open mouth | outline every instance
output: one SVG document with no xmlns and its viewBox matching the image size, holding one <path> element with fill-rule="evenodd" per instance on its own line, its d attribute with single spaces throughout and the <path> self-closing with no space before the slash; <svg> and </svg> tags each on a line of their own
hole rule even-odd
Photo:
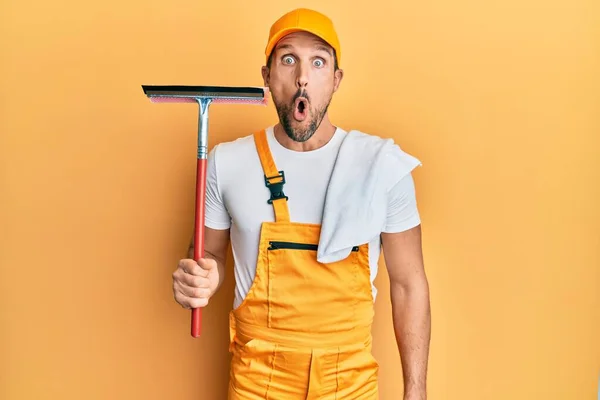
<svg viewBox="0 0 600 400">
<path fill-rule="evenodd" d="M 294 114 L 294 118 L 298 121 L 302 121 L 306 118 L 307 114 L 307 107 L 308 101 L 304 98 L 299 98 L 295 100 Z"/>
</svg>

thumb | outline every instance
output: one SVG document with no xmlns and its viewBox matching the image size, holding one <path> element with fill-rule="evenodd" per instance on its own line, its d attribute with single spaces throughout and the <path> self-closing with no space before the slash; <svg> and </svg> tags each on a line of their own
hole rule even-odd
<svg viewBox="0 0 600 400">
<path fill-rule="evenodd" d="M 215 268 L 216 268 L 216 261 L 210 258 L 201 258 L 198 260 L 198 264 L 202 269 L 207 270 L 211 270 Z"/>
</svg>

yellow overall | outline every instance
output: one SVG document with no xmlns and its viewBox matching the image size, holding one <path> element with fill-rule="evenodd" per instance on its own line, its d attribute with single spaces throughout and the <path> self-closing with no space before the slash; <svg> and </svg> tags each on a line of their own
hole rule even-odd
<svg viewBox="0 0 600 400">
<path fill-rule="evenodd" d="M 264 222 L 261 228 L 256 274 L 249 292 L 241 304 L 230 313 L 230 349 L 232 356 L 228 400 L 287 400 L 303 399 L 378 400 L 378 365 L 371 353 L 371 329 L 373 317 L 373 304 L 368 257 L 368 244 L 356 246 L 346 259 L 330 264 L 318 263 L 316 257 L 321 225 L 291 222 L 283 187 L 285 175 L 277 169 L 268 146 L 264 129 L 253 136 L 265 175 L 265 183 L 271 191 L 271 199 L 265 198 L 274 208 L 275 222 Z"/>
</svg>

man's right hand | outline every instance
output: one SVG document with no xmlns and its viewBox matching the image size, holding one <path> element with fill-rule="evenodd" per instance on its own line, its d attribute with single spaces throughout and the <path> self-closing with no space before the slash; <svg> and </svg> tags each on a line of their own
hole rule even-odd
<svg viewBox="0 0 600 400">
<path fill-rule="evenodd" d="M 219 271 L 216 260 L 209 258 L 204 258 L 197 262 L 192 259 L 183 259 L 179 261 L 177 269 L 173 272 L 173 289 L 175 300 L 183 307 L 187 309 L 205 307 L 208 303 L 210 298 L 217 290 L 219 283 Z"/>
</svg>

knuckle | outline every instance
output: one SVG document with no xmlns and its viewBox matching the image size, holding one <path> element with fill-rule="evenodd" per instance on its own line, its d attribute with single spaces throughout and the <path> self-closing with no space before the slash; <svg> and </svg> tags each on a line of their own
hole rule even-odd
<svg viewBox="0 0 600 400">
<path fill-rule="evenodd" d="M 194 260 L 186 260 L 185 264 L 184 262 L 185 271 L 187 271 L 187 273 L 192 274 L 194 273 L 197 266 L 195 262 L 192 261 Z"/>
<path fill-rule="evenodd" d="M 174 276 L 173 281 L 173 287 L 176 288 L 180 287 L 182 282 L 181 276 L 177 275 L 178 276 Z"/>
</svg>

